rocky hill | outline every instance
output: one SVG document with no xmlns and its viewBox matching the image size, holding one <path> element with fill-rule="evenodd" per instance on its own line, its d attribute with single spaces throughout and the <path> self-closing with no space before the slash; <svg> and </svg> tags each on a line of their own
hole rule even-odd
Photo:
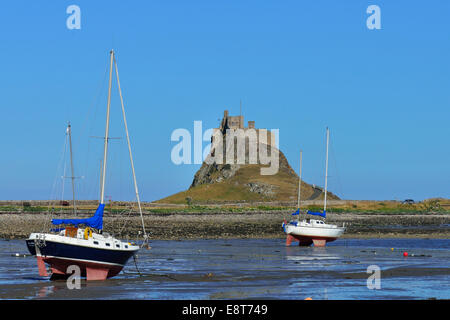
<svg viewBox="0 0 450 320">
<path fill-rule="evenodd" d="M 261 175 L 261 168 L 270 166 L 258 164 L 248 164 L 248 148 L 246 148 L 246 164 L 219 164 L 215 162 L 209 164 L 205 161 L 195 175 L 192 183 L 189 189 L 157 201 L 161 203 L 190 203 L 194 204 L 211 203 L 238 202 L 250 202 L 279 201 L 296 203 L 298 191 L 298 176 L 291 167 L 283 153 L 279 150 L 279 168 L 277 173 L 273 175 Z M 301 189 L 301 196 L 302 200 L 316 200 L 323 199 L 324 194 L 321 188 L 302 182 Z M 335 195 L 328 192 L 327 199 L 340 199 Z M 270 155 L 272 151 L 270 146 L 266 146 Z"/>
</svg>

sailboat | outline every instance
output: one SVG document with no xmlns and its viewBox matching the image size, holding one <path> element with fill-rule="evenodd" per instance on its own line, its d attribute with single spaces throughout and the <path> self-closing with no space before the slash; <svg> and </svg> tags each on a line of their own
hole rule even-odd
<svg viewBox="0 0 450 320">
<path fill-rule="evenodd" d="M 119 78 L 118 70 L 114 52 L 110 50 L 110 61 L 109 84 L 107 106 L 102 168 L 101 173 L 100 196 L 99 204 L 93 216 L 89 218 L 79 219 L 52 219 L 52 224 L 61 228 L 53 229 L 48 232 L 32 233 L 26 241 L 27 246 L 31 254 L 36 256 L 40 276 L 48 276 L 46 264 L 51 268 L 51 279 L 63 278 L 69 276 L 68 268 L 74 265 L 79 267 L 81 277 L 86 277 L 87 280 L 104 280 L 118 274 L 126 264 L 128 260 L 138 252 L 140 248 L 138 245 L 118 239 L 103 230 L 103 216 L 105 205 L 105 187 L 109 133 L 109 125 L 113 64 L 114 64 L 127 140 L 136 196 L 141 218 L 145 245 L 148 239 L 145 229 L 138 189 L 136 179 L 130 142 Z"/>
<path fill-rule="evenodd" d="M 300 152 L 300 162 L 299 181 L 297 211 L 291 214 L 298 217 L 288 223 L 285 220 L 282 225 L 284 231 L 287 235 L 286 242 L 286 246 L 290 246 L 293 241 L 298 241 L 300 246 L 309 246 L 313 243 L 315 247 L 324 247 L 327 243 L 335 240 L 343 234 L 345 230 L 345 226 L 340 227 L 333 224 L 328 224 L 323 220 L 306 218 L 299 222 L 300 210 L 301 168 L 302 166 L 302 152 Z M 326 217 L 327 193 L 328 158 L 329 130 L 327 127 L 326 132 L 327 136 L 326 153 L 326 164 L 324 196 L 324 207 L 323 212 L 313 212 L 308 210 L 306 214 L 317 216 L 319 216 L 325 219 Z"/>
</svg>

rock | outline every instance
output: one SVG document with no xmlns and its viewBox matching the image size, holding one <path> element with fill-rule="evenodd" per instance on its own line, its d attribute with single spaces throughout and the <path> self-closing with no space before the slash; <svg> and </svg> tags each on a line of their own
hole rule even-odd
<svg viewBox="0 0 450 320">
<path fill-rule="evenodd" d="M 274 195 L 275 194 L 274 190 L 276 187 L 276 186 L 260 182 L 251 182 L 246 184 L 246 186 L 248 186 L 250 191 L 255 193 L 262 194 L 262 195 L 270 197 Z"/>
</svg>

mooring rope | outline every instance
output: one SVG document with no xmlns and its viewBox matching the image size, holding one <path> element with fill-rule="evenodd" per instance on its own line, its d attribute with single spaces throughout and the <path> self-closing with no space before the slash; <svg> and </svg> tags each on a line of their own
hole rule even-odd
<svg viewBox="0 0 450 320">
<path fill-rule="evenodd" d="M 141 274 L 137 265 L 137 263 L 136 254 L 133 254 L 133 258 L 136 269 L 140 277 L 141 276 L 142 278 L 142 274 Z"/>
</svg>

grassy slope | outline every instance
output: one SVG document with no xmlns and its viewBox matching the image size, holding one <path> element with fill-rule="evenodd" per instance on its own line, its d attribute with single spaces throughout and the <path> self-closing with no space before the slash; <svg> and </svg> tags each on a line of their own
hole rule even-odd
<svg viewBox="0 0 450 320">
<path fill-rule="evenodd" d="M 155 201 L 161 203 L 186 203 L 186 198 L 191 197 L 194 202 L 216 202 L 218 203 L 226 201 L 294 201 L 297 199 L 298 183 L 297 177 L 291 174 L 286 170 L 279 170 L 277 174 L 273 175 L 260 175 L 260 165 L 245 165 L 239 169 L 233 177 L 219 183 L 198 185 L 185 191 L 177 193 L 171 196 Z M 256 183 L 263 183 L 273 185 L 275 194 L 272 196 L 267 196 L 250 191 L 246 184 L 251 182 Z M 311 196 L 314 192 L 311 186 L 302 182 L 302 198 L 305 199 Z"/>
</svg>

